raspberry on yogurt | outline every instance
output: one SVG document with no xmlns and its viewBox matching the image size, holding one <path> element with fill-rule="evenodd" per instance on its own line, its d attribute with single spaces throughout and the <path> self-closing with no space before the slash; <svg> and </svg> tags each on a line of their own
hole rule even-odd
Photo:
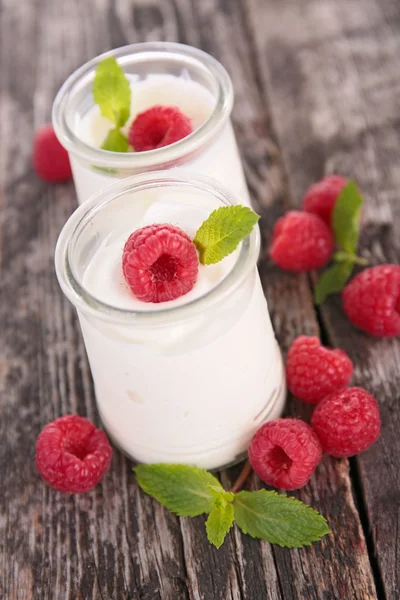
<svg viewBox="0 0 400 600">
<path fill-rule="evenodd" d="M 188 293 L 193 287 L 197 279 L 199 261 L 196 248 L 193 242 L 185 232 L 179 228 L 169 224 L 157 224 L 147 226 L 134 231 L 129 237 L 124 246 L 122 264 L 125 279 L 134 295 L 141 301 L 158 303 L 173 300 Z"/>
<path fill-rule="evenodd" d="M 133 120 L 128 134 L 129 142 L 136 152 L 146 151 L 170 145 L 182 139 L 190 134 L 193 130 L 191 121 L 179 108 L 172 106 L 155 105 L 141 113 Z"/>
</svg>

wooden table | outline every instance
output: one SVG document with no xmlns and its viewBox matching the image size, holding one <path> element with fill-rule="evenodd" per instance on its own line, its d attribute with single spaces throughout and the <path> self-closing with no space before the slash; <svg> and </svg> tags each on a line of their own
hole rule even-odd
<svg viewBox="0 0 400 600">
<path fill-rule="evenodd" d="M 46 0 L 3 0 L 0 15 L 0 224 L 1 228 L 0 435 L 0 598 L 13 600 L 138 599 L 364 600 L 400 598 L 400 458 L 400 340 L 375 340 L 355 330 L 343 315 L 338 296 L 316 310 L 311 299 L 315 277 L 286 274 L 272 265 L 266 253 L 273 221 L 286 209 L 298 205 L 308 185 L 333 171 L 354 177 L 366 195 L 362 251 L 373 263 L 399 262 L 400 256 L 400 6 L 397 0 Z M 97 420 L 92 382 L 75 312 L 60 291 L 54 274 L 53 254 L 58 232 L 77 204 L 72 184 L 51 187 L 38 180 L 31 168 L 31 142 L 34 129 L 49 120 L 54 95 L 68 74 L 88 59 L 108 49 L 130 43 L 154 40 L 174 40 L 201 47 L 219 59 L 231 73 L 236 94 L 233 118 L 254 206 L 262 215 L 264 250 L 259 266 L 276 333 L 284 351 L 298 334 L 320 335 L 325 342 L 346 349 L 355 363 L 355 381 L 378 396 L 384 424 L 380 440 L 366 453 L 352 460 L 323 459 L 311 483 L 295 495 L 325 514 L 333 533 L 308 549 L 291 551 L 253 540 L 233 528 L 221 550 L 215 550 L 204 538 L 204 519 L 177 519 L 137 489 L 129 461 L 116 451 L 110 472 L 92 492 L 81 496 L 63 496 L 46 486 L 34 469 L 34 444 L 39 431 L 49 420 L 72 411 Z M 307 416 L 309 411 L 291 398 L 289 414 Z M 220 474 L 227 486 L 238 473 L 238 468 Z M 254 477 L 248 486 L 260 485 Z"/>
</svg>

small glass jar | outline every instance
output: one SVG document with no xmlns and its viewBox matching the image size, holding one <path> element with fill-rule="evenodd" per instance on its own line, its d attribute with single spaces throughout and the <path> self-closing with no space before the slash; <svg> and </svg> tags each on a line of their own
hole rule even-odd
<svg viewBox="0 0 400 600">
<path fill-rule="evenodd" d="M 69 153 L 79 203 L 87 200 L 90 196 L 119 179 L 142 172 L 180 167 L 215 178 L 237 195 L 246 205 L 250 202 L 240 157 L 230 118 L 233 102 L 232 84 L 228 74 L 219 62 L 201 50 L 181 44 L 162 42 L 129 45 L 103 54 L 85 64 L 71 75 L 58 92 L 53 108 L 53 124 L 57 137 Z M 196 96 L 196 90 L 205 94 L 210 101 L 210 109 L 193 133 L 176 143 L 150 151 L 121 153 L 107 151 L 85 142 L 86 121 L 94 106 L 92 90 L 96 67 L 104 59 L 111 56 L 118 61 L 131 83 L 132 95 L 131 109 L 135 110 L 135 84 L 159 80 L 157 89 L 141 107 L 141 111 L 156 104 L 177 105 L 184 101 L 190 105 L 191 94 Z M 179 80 L 179 90 L 173 88 Z"/>
<path fill-rule="evenodd" d="M 85 274 L 99 248 L 107 249 L 122 232 L 125 241 L 151 203 L 176 202 L 183 212 L 186 206 L 200 206 L 208 212 L 234 202 L 232 196 L 213 179 L 188 175 L 176 177 L 169 171 L 141 175 L 123 180 L 95 195 L 76 210 L 63 228 L 57 244 L 55 258 L 57 276 L 62 289 L 77 310 L 94 381 L 98 408 L 104 426 L 115 443 L 133 460 L 146 463 L 187 463 L 210 469 L 219 468 L 240 460 L 246 452 L 250 439 L 263 422 L 279 417 L 283 409 L 286 388 L 281 356 L 274 334 L 256 265 L 260 241 L 258 227 L 241 244 L 230 269 L 219 283 L 195 299 L 176 305 L 167 302 L 150 308 L 143 303 L 143 310 L 130 310 L 106 303 L 99 292 L 94 296 L 85 279 Z M 110 284 L 100 268 L 98 274 L 103 285 Z"/>
</svg>

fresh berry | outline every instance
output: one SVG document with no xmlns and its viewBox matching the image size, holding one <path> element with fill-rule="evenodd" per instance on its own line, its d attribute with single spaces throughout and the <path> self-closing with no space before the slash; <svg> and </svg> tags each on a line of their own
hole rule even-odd
<svg viewBox="0 0 400 600">
<path fill-rule="evenodd" d="M 111 462 L 112 450 L 106 434 L 87 419 L 76 415 L 66 415 L 46 425 L 39 435 L 36 444 L 36 468 L 46 482 L 61 492 L 70 493 L 79 493 L 88 491 L 96 485 L 107 471 Z"/>
<path fill-rule="evenodd" d="M 329 394 L 342 389 L 349 385 L 353 372 L 353 365 L 347 354 L 339 349 L 330 349 L 321 345 L 320 340 L 316 337 L 298 336 L 288 351 L 286 369 L 288 386 L 293 395 L 305 402 L 316 404 Z"/>
<path fill-rule="evenodd" d="M 373 335 L 383 337 L 400 336 L 400 266 L 387 264 L 366 269 L 356 276 L 345 288 L 342 293 L 343 309 L 352 323 L 359 328 Z"/>
<path fill-rule="evenodd" d="M 315 408 L 312 418 L 312 426 L 319 438 L 324 451 L 328 454 L 337 457 L 348 457 L 361 453 L 377 440 L 380 432 L 381 423 L 378 405 L 374 397 L 362 388 L 352 387 L 329 395 Z"/>
<path fill-rule="evenodd" d="M 137 115 L 130 128 L 128 137 L 129 142 L 136 152 L 146 151 L 170 145 L 182 139 L 190 134 L 193 130 L 191 120 L 185 115 L 177 107 L 156 105 Z"/>
<path fill-rule="evenodd" d="M 123 250 L 122 265 L 124 276 L 133 294 L 141 301 L 158 303 L 173 300 L 189 292 L 193 287 L 197 278 L 199 261 L 195 245 L 186 233 L 180 229 L 169 224 L 157 224 L 144 227 L 133 232 L 129 237 Z"/>
<path fill-rule="evenodd" d="M 310 186 L 303 200 L 302 207 L 304 211 L 315 214 L 325 221 L 328 227 L 331 227 L 332 213 L 337 199 L 341 191 L 348 184 L 348 179 L 338 175 L 331 175 L 324 178 L 320 181 Z"/>
<path fill-rule="evenodd" d="M 72 174 L 68 153 L 59 142 L 51 125 L 45 125 L 38 130 L 35 134 L 33 145 L 33 167 L 38 176 L 44 180 L 50 182 L 60 182 L 65 181 L 71 178 Z"/>
<path fill-rule="evenodd" d="M 261 426 L 254 436 L 249 447 L 249 459 L 256 474 L 266 483 L 275 487 L 291 490 L 299 488 L 305 485 L 311 476 L 321 458 L 322 452 L 321 445 L 316 435 L 310 426 L 300 419 L 286 418 L 268 422 Z"/>
<path fill-rule="evenodd" d="M 327 263 L 332 255 L 334 244 L 332 233 L 321 219 L 315 215 L 306 212 L 290 211 L 277 221 L 274 228 L 270 253 L 271 257 L 282 269 L 297 272 L 317 269 Z"/>
</svg>

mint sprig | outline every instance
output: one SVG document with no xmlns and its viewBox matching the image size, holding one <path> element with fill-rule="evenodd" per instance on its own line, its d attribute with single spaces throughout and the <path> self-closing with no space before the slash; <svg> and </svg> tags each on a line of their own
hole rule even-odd
<svg viewBox="0 0 400 600">
<path fill-rule="evenodd" d="M 334 264 L 325 271 L 319 279 L 315 289 L 314 298 L 316 304 L 319 305 L 331 294 L 341 291 L 345 285 L 353 270 L 356 264 L 363 265 L 367 264 L 367 260 L 356 255 L 360 231 L 361 208 L 364 201 L 354 181 L 350 180 L 340 193 L 334 207 L 332 220 L 335 242 L 339 250 L 333 256 Z"/>
<path fill-rule="evenodd" d="M 140 486 L 143 490 L 177 515 L 194 517 L 203 514 L 207 514 L 206 527 L 207 538 L 217 549 L 222 545 L 227 534 L 235 521 L 243 533 L 289 548 L 306 546 L 316 541 L 329 532 L 327 522 L 320 514 L 300 501 L 272 491 L 240 492 L 236 493 L 225 491 L 217 478 L 203 469 L 179 464 L 156 464 L 152 465 L 140 465 L 133 468 Z"/>
<path fill-rule="evenodd" d="M 118 152 L 127 152 L 129 144 L 126 136 L 121 132 L 121 128 L 125 125 L 130 115 L 131 91 L 129 82 L 122 68 L 113 57 L 108 57 L 99 63 L 95 72 L 95 77 L 93 85 L 93 96 L 96 103 L 99 107 L 102 115 L 110 120 L 114 127 L 109 133 L 102 145 L 102 149 Z"/>
<path fill-rule="evenodd" d="M 253 228 L 261 217 L 249 208 L 244 206 L 239 205 L 221 207 L 213 211 L 206 221 L 204 221 L 198 230 L 193 241 L 199 251 L 201 264 L 207 265 L 214 264 L 220 261 L 235 250 L 241 241 L 250 234 Z"/>
</svg>

